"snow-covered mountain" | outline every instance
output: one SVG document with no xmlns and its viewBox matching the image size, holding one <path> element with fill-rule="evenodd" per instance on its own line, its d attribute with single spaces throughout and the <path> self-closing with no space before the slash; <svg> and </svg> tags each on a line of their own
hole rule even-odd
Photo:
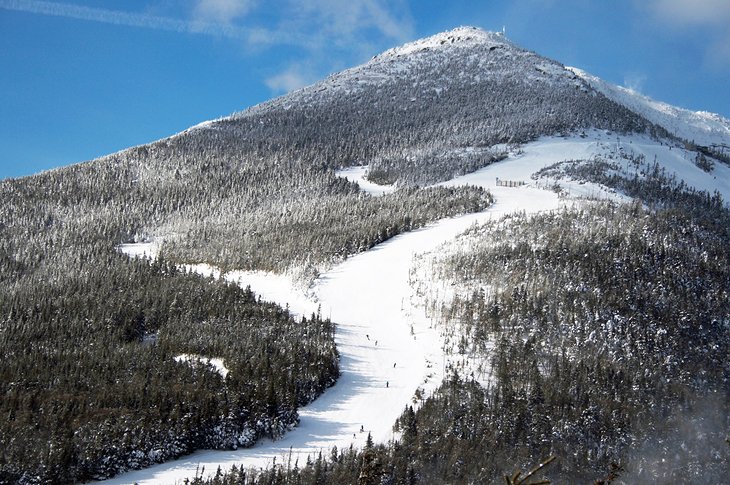
<svg viewBox="0 0 730 485">
<path fill-rule="evenodd" d="M 730 120 L 717 114 L 704 111 L 692 111 L 652 99 L 628 88 L 611 84 L 578 68 L 569 67 L 569 69 L 607 97 L 641 115 L 650 121 L 665 128 L 669 132 L 678 137 L 702 146 L 717 147 L 724 147 L 729 150 L 728 143 L 730 136 Z"/>
<path fill-rule="evenodd" d="M 364 64 L 334 74 L 314 84 L 220 120 L 205 123 L 180 136 L 217 140 L 214 150 L 221 150 L 221 140 L 236 154 L 255 152 L 256 156 L 291 157 L 336 168 L 354 165 L 369 165 L 368 179 L 379 183 L 430 184 L 468 173 L 503 157 L 505 145 L 531 142 L 542 136 L 564 135 L 594 128 L 624 134 L 644 134 L 667 143 L 692 142 L 704 150 L 705 155 L 729 158 L 730 123 L 718 115 L 697 113 L 659 103 L 521 48 L 502 35 L 471 27 L 462 27 L 387 50 Z"/>
<path fill-rule="evenodd" d="M 203 462 L 209 470 L 241 463 L 269 468 L 273 458 L 289 453 L 301 458 L 322 448 L 361 446 L 364 436 L 357 431 L 361 422 L 377 441 L 389 438 L 395 410 L 412 395 L 433 391 L 447 366 L 464 366 L 465 356 L 445 351 L 455 340 L 433 332 L 434 322 L 414 302 L 431 299 L 442 305 L 449 302 L 459 284 L 437 281 L 427 266 L 409 270 L 411 258 L 473 224 L 514 212 L 533 213 L 570 205 L 583 197 L 626 201 L 621 189 L 581 175 L 575 167 L 611 167 L 603 174 L 624 180 L 649 178 L 655 160 L 666 174 L 694 189 L 730 196 L 730 168 L 719 162 L 708 172 L 695 164 L 699 153 L 684 145 L 681 140 L 727 142 L 718 124 L 712 138 L 690 137 L 692 130 L 707 134 L 686 112 L 674 107 L 670 119 L 656 116 L 641 99 L 597 79 L 520 48 L 501 35 L 467 27 L 439 34 L 388 50 L 364 64 L 333 75 L 320 82 L 226 118 L 194 128 L 200 136 L 240 137 L 277 136 L 280 149 L 293 141 L 280 133 L 305 129 L 292 153 L 305 157 L 307 144 L 325 147 L 318 160 L 333 167 L 364 164 L 336 172 L 358 183 L 363 191 L 378 196 L 394 189 L 364 179 L 387 160 L 397 182 L 445 180 L 445 186 L 472 185 L 488 187 L 498 200 L 490 211 L 462 218 L 392 241 L 375 252 L 352 258 L 319 277 L 306 295 L 282 282 L 281 277 L 256 273 L 235 273 L 230 276 L 255 288 L 268 288 L 267 295 L 283 304 L 314 297 L 308 308 L 318 305 L 343 323 L 338 347 L 343 355 L 345 378 L 325 398 L 302 410 L 302 426 L 281 441 L 226 456 L 213 452 L 198 453 L 183 464 L 163 465 L 122 478 L 148 483 L 181 480 Z M 473 368 L 489 383 L 489 372 L 478 358 Z M 452 251 L 462 253 L 475 243 L 468 240 Z M 526 185 L 515 188 L 499 186 L 499 180 Z M 452 179 L 457 174 L 487 165 L 476 172 Z M 367 151 L 357 144 L 359 139 L 369 140 Z M 383 389 L 381 379 L 390 379 L 390 388 Z M 332 151 L 328 141 L 348 156 Z M 422 272 L 414 290 L 412 278 Z M 397 368 L 390 368 L 390 361 L 398 361 Z M 442 361 L 441 371 L 433 363 Z"/>
<path fill-rule="evenodd" d="M 645 119 L 602 95 L 581 78 L 560 64 L 519 47 L 501 35 L 472 28 L 461 28 L 389 50 L 364 64 L 332 75 L 322 81 L 183 134 L 180 139 L 216 139 L 216 151 L 227 145 L 237 154 L 254 151 L 257 156 L 291 157 L 334 167 L 369 164 L 382 181 L 421 184 L 433 183 L 480 168 L 501 155 L 488 148 L 505 143 L 523 143 L 544 135 L 564 134 L 583 129 L 598 128 L 621 132 L 662 132 Z M 481 148 L 483 153 L 465 154 L 464 147 Z"/>
<path fill-rule="evenodd" d="M 31 483 L 100 479 L 206 448 L 235 449 L 267 437 L 286 439 L 223 453 L 208 451 L 117 479 L 116 483 L 166 483 L 235 463 L 267 467 L 286 454 L 303 468 L 308 456 L 335 446 L 351 453 L 328 468 L 368 462 L 356 454 L 369 435 L 379 441 L 402 436 L 391 427 L 406 405 L 414 405 L 402 429 L 403 445 L 412 446 L 407 468 L 446 463 L 444 483 L 469 482 L 459 473 L 485 459 L 484 438 L 522 468 L 567 443 L 583 451 L 564 455 L 566 473 L 594 472 L 613 460 L 629 459 L 635 470 L 649 469 L 628 454 L 639 443 L 648 449 L 655 432 L 633 417 L 651 415 L 654 424 L 679 408 L 691 409 L 700 390 L 721 394 L 728 334 L 727 202 L 730 192 L 728 120 L 657 103 L 521 48 L 498 33 L 462 27 L 397 47 L 317 83 L 221 119 L 204 122 L 171 137 L 82 164 L 0 184 L 0 339 L 9 358 L 0 363 L 0 416 L 0 449 L 0 481 Z M 442 397 L 461 388 L 456 373 L 473 376 L 475 402 Z M 443 437 L 463 448 L 443 456 L 421 456 Z M 359 468 L 339 482 L 377 483 Z M 668 423 L 660 442 L 685 443 Z M 631 199 L 644 202 L 617 210 L 615 204 Z M 245 286 L 282 306 L 264 304 Z M 464 421 L 465 413 L 501 403 Z M 153 262 L 121 256 L 118 252 L 155 258 Z M 308 318 L 295 323 L 283 307 Z M 568 474 L 569 483 L 597 478 Z M 516 355 L 518 373 L 504 371 Z M 509 288 L 503 288 L 500 271 L 508 271 Z M 438 391 L 442 378 L 450 378 L 450 389 Z M 470 481 L 486 481 L 484 467 Z M 651 370 L 636 364 L 650 356 Z M 547 378 L 560 385 L 539 389 Z M 399 459 L 398 444 L 387 458 Z M 492 359 L 497 343 L 504 352 Z"/>
</svg>

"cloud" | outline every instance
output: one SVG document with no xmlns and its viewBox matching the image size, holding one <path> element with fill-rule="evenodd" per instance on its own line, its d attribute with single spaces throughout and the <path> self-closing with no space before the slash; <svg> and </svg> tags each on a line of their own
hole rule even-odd
<svg viewBox="0 0 730 485">
<path fill-rule="evenodd" d="M 413 34 L 413 24 L 407 4 L 401 1 L 365 0 L 289 0 L 288 9 L 295 24 L 299 24 L 303 28 L 314 28 L 330 36 L 336 41 L 349 38 L 363 32 L 374 30 L 382 36 L 402 41 L 408 40 Z"/>
<path fill-rule="evenodd" d="M 641 2 L 634 0 L 642 8 L 647 9 L 656 20 L 668 27 L 674 32 L 694 36 L 699 39 L 703 39 L 706 44 L 704 54 L 706 62 L 713 67 L 726 69 L 730 68 L 730 4 L 729 0 L 646 0 Z"/>
<path fill-rule="evenodd" d="M 318 76 L 314 75 L 311 71 L 300 64 L 292 64 L 284 71 L 265 80 L 265 84 L 276 94 L 283 94 L 306 86 L 317 80 Z"/>
<path fill-rule="evenodd" d="M 364 61 L 379 51 L 410 39 L 414 36 L 414 25 L 407 2 L 403 0 L 282 0 L 271 7 L 279 20 L 273 27 L 256 29 L 249 38 L 249 46 L 265 48 L 281 45 L 296 46 L 299 51 L 297 61 L 283 69 L 281 73 L 267 79 L 266 84 L 276 94 L 299 88 L 312 82 L 335 70 Z"/>
<path fill-rule="evenodd" d="M 240 27 L 205 21 L 191 21 L 145 14 L 81 6 L 72 4 L 33 0 L 0 0 L 0 9 L 4 9 L 36 14 L 69 18 L 119 25 L 183 33 L 207 34 L 245 40 L 250 34 L 248 30 Z"/>
<path fill-rule="evenodd" d="M 647 79 L 647 75 L 633 72 L 631 73 L 627 73 L 624 77 L 624 87 L 636 92 L 641 92 L 644 84 Z"/>
<path fill-rule="evenodd" d="M 727 0 L 695 0 L 691 1 L 683 0 L 648 0 L 647 4 L 649 8 L 654 14 L 660 18 L 679 25 L 695 26 L 710 25 L 720 26 L 726 29 L 730 20 L 730 2 Z"/>
<path fill-rule="evenodd" d="M 256 25 L 251 22 L 241 26 L 240 19 L 256 9 L 256 0 L 195 0 L 191 19 L 184 19 L 77 5 L 72 3 L 59 3 L 41 0 L 0 0 L 0 9 L 10 10 L 112 24 L 185 33 L 214 35 L 243 40 L 250 46 L 270 47 L 280 45 L 296 46 L 311 50 L 329 49 L 334 46 L 345 46 L 350 49 L 354 46 L 369 46 L 373 29 L 382 38 L 401 41 L 409 40 L 413 34 L 413 23 L 405 0 L 289 0 L 270 0 L 266 5 L 268 18 L 280 19 L 272 25 Z"/>
<path fill-rule="evenodd" d="M 206 22 L 212 22 L 228 24 L 241 17 L 250 11 L 253 6 L 254 2 L 250 0 L 197 0 L 194 10 L 195 18 Z"/>
</svg>

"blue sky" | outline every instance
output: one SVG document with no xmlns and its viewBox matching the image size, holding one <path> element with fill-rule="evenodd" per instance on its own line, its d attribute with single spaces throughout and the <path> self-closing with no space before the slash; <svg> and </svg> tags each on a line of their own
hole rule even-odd
<svg viewBox="0 0 730 485">
<path fill-rule="evenodd" d="M 608 81 L 633 88 L 653 98 L 690 109 L 712 111 L 730 117 L 730 0 L 436 0 L 68 0 L 64 1 L 0 0 L 0 178 L 15 177 L 88 159 L 164 137 L 205 120 L 227 115 L 361 62 L 390 47 L 462 25 L 474 25 L 491 31 L 506 28 L 508 38 L 520 45 L 568 65 L 579 67 Z"/>
</svg>

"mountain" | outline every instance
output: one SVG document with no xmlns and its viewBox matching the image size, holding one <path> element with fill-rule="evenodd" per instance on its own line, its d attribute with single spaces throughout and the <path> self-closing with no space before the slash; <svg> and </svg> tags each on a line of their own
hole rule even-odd
<svg viewBox="0 0 730 485">
<path fill-rule="evenodd" d="M 616 102 L 628 108 L 654 123 L 663 127 L 675 136 L 702 146 L 728 149 L 727 141 L 730 136 L 730 121 L 715 113 L 703 112 L 695 112 L 653 100 L 630 89 L 608 83 L 577 68 L 569 68 L 575 74 L 585 80 L 594 88 Z"/>
<path fill-rule="evenodd" d="M 323 81 L 195 130 L 194 136 L 204 136 L 213 131 L 217 137 L 234 140 L 237 150 L 255 150 L 260 156 L 295 151 L 297 158 L 334 167 L 370 164 L 371 177 L 387 183 L 424 184 L 440 181 L 479 168 L 499 154 L 487 150 L 498 144 L 527 142 L 539 136 L 570 132 L 590 127 L 602 128 L 621 132 L 654 130 L 650 123 L 592 89 L 586 82 L 558 63 L 520 48 L 499 35 L 472 28 L 461 28 L 389 50 L 363 65 L 332 75 Z M 464 147 L 477 147 L 486 151 L 467 157 L 458 151 Z"/>
<path fill-rule="evenodd" d="M 375 438 L 397 440 L 345 451 L 353 429 L 335 422 L 339 451 L 305 466 L 305 448 L 300 463 L 302 476 L 331 483 L 394 481 L 433 483 L 475 482 L 530 466 L 551 453 L 562 458 L 557 477 L 568 482 L 595 480 L 615 461 L 638 481 L 721 481 L 728 463 L 717 423 L 727 416 L 729 327 L 728 196 L 730 192 L 727 121 L 657 104 L 515 45 L 500 34 L 464 27 L 388 50 L 365 63 L 294 92 L 221 119 L 203 123 L 171 137 L 84 163 L 0 184 L 0 342 L 5 356 L 0 372 L 0 483 L 65 483 L 102 478 L 176 458 L 202 448 L 233 449 L 284 435 L 300 422 L 300 408 L 325 394 L 333 409 L 346 409 L 347 420 L 369 416 Z M 256 295 L 274 275 L 314 295 L 320 303 L 293 316 L 287 296 L 272 305 Z M 280 462 L 248 477 L 260 484 L 285 471 Z M 131 242 L 154 248 L 153 260 L 127 257 Z M 657 466 L 681 448 L 683 467 Z M 353 172 L 386 191 L 362 192 Z M 437 349 L 438 355 L 412 350 L 415 339 Z M 705 434 L 688 436 L 683 415 Z M 376 385 L 386 370 L 408 381 L 387 381 Z M 390 263 L 354 262 L 391 254 Z M 392 421 L 410 403 L 397 422 L 398 435 L 392 435 Z M 319 439 L 325 429 L 302 426 Z M 404 233 L 421 237 L 412 248 Z M 381 332 L 380 347 L 369 339 Z"/>
</svg>

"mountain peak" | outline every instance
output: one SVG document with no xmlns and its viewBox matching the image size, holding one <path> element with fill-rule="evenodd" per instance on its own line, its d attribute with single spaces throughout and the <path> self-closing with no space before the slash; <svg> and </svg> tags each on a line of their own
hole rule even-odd
<svg viewBox="0 0 730 485">
<path fill-rule="evenodd" d="M 477 45 L 484 45 L 488 47 L 504 46 L 511 45 L 502 32 L 491 32 L 472 26 L 462 26 L 454 29 L 439 33 L 432 36 L 410 42 L 403 45 L 388 50 L 379 55 L 375 56 L 374 59 L 403 56 L 415 52 L 433 49 L 437 49 L 449 46 L 462 47 L 469 47 Z"/>
</svg>

